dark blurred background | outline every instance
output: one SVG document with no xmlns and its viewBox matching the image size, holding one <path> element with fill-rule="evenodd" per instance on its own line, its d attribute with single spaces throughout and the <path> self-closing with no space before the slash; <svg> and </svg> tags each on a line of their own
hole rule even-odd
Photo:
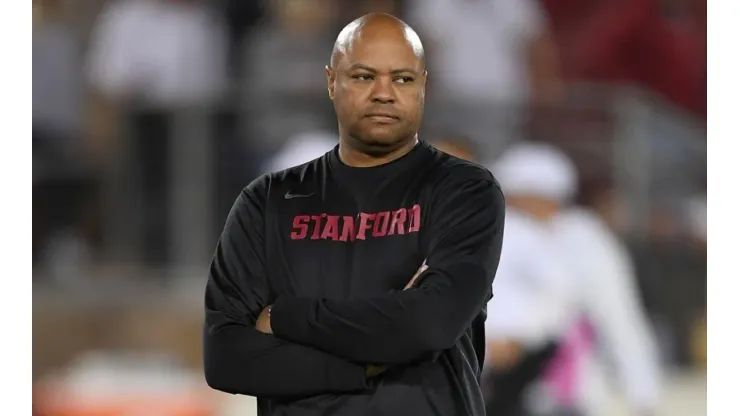
<svg viewBox="0 0 740 416">
<path fill-rule="evenodd" d="M 430 74 L 422 139 L 471 144 L 483 165 L 494 160 L 508 144 L 521 140 L 548 141 L 565 150 L 578 165 L 581 182 L 579 202 L 598 211 L 629 246 L 637 269 L 642 300 L 657 334 L 668 375 L 663 407 L 668 415 L 705 414 L 706 390 L 706 0 L 33 0 L 33 338 L 34 404 L 39 415 L 211 415 L 252 414 L 250 400 L 208 391 L 200 373 L 200 329 L 206 268 L 229 208 L 240 189 L 260 174 L 308 161 L 336 145 L 336 125 L 323 74 L 335 36 L 346 23 L 367 12 L 387 12 L 403 18 L 419 32 L 426 47 Z M 617 395 L 605 414 L 624 414 Z"/>
</svg>

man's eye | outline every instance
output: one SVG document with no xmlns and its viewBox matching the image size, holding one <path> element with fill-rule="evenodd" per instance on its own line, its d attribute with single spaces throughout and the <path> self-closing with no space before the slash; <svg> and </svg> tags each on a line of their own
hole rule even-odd
<svg viewBox="0 0 740 416">
<path fill-rule="evenodd" d="M 414 81 L 414 78 L 406 76 L 407 77 L 399 77 L 394 80 L 398 83 L 405 84 L 413 83 L 412 82 Z"/>
<path fill-rule="evenodd" d="M 361 74 L 353 76 L 353 78 L 362 81 L 369 81 L 373 79 L 372 75 L 366 74 Z"/>
</svg>

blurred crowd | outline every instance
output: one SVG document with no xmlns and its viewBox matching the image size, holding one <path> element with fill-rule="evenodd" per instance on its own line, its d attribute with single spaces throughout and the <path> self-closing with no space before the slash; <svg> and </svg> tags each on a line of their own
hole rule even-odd
<svg viewBox="0 0 740 416">
<path fill-rule="evenodd" d="M 197 368 L 199 296 L 187 313 L 160 300 L 151 287 L 193 277 L 195 292 L 201 289 L 202 275 L 231 204 L 240 189 L 258 175 L 308 161 L 331 149 L 337 143 L 336 124 L 323 73 L 336 36 L 343 25 L 369 11 L 398 15 L 418 31 L 425 44 L 429 77 L 422 139 L 490 167 L 513 143 L 543 141 L 561 150 L 576 168 L 575 202 L 597 214 L 626 247 L 635 270 L 637 292 L 667 365 L 682 368 L 702 366 L 705 359 L 706 265 L 706 0 L 33 0 L 33 167 L 34 373 L 41 377 L 90 349 L 153 347 L 169 351 Z M 174 321 L 192 315 L 193 326 Z M 135 308 L 120 298 L 137 301 Z"/>
</svg>

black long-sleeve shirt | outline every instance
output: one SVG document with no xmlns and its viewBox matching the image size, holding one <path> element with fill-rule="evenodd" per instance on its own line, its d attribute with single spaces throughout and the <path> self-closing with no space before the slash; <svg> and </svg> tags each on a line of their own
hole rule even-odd
<svg viewBox="0 0 740 416">
<path fill-rule="evenodd" d="M 336 148 L 319 159 L 285 171 L 261 177 L 243 190 L 231 211 L 212 262 L 206 293 L 206 324 L 204 330 L 204 358 L 206 378 L 211 387 L 228 392 L 257 396 L 260 415 L 420 415 L 485 415 L 478 382 L 483 361 L 485 309 L 500 254 L 504 219 L 504 201 L 499 187 L 488 170 L 442 153 L 422 141 L 408 155 L 385 165 L 369 168 L 352 168 L 340 162 Z M 270 303 L 273 335 L 260 334 L 254 327 L 258 314 Z M 389 365 L 389 370 L 368 382 L 365 376 L 365 364 Z M 429 266 L 412 290 L 402 290 L 423 262 Z"/>
</svg>

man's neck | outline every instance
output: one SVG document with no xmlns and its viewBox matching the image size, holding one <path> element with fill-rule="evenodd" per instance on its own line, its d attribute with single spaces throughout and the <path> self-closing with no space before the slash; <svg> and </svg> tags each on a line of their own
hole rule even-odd
<svg viewBox="0 0 740 416">
<path fill-rule="evenodd" d="M 380 156 L 368 154 L 348 143 L 351 139 L 340 138 L 339 145 L 339 156 L 341 161 L 345 164 L 352 167 L 372 167 L 382 165 L 393 161 L 402 157 L 411 151 L 419 142 L 416 136 L 411 140 L 388 153 Z"/>
</svg>

